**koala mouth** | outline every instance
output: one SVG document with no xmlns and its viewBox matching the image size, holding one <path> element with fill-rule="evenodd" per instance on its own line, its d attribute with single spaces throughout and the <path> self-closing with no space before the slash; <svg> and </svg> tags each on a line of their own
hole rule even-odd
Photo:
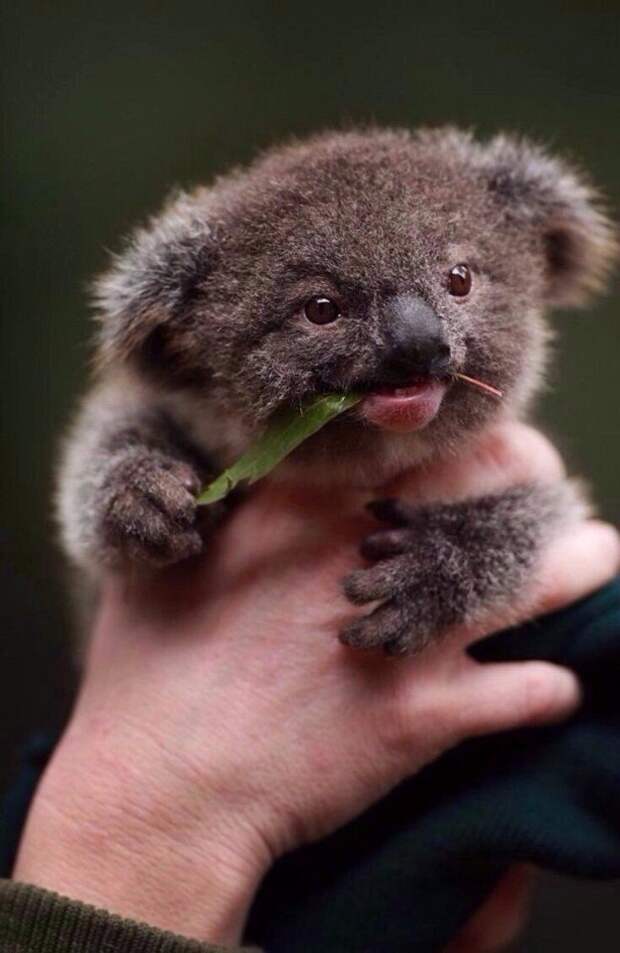
<svg viewBox="0 0 620 953">
<path fill-rule="evenodd" d="M 448 387 L 448 380 L 430 376 L 418 376 L 406 386 L 391 387 L 381 386 L 372 390 L 363 400 L 358 410 L 365 420 L 380 428 L 400 432 L 412 432 L 426 427 L 437 415 Z"/>
</svg>

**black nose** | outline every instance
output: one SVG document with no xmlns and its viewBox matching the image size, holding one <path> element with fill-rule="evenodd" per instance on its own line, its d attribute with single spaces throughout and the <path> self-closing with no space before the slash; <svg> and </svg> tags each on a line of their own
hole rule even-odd
<svg viewBox="0 0 620 953">
<path fill-rule="evenodd" d="M 445 339 L 441 322 L 434 310 L 420 297 L 413 295 L 399 295 L 388 300 L 383 311 L 385 349 L 382 353 L 381 376 L 385 382 L 397 386 L 411 381 L 413 376 L 442 375 L 447 371 L 450 359 L 450 349 Z"/>
</svg>

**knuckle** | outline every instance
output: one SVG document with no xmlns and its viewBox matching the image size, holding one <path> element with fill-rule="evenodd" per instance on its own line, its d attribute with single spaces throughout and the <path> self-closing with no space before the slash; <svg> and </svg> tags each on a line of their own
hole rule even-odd
<svg viewBox="0 0 620 953">
<path fill-rule="evenodd" d="M 406 769 L 412 767 L 412 761 L 424 763 L 434 760 L 448 747 L 460 740 L 453 737 L 452 726 L 437 703 L 427 697 L 423 691 L 414 698 L 409 691 L 403 690 L 404 686 L 402 681 L 395 686 L 385 707 L 384 714 L 378 727 L 384 749 L 403 762 Z"/>
</svg>

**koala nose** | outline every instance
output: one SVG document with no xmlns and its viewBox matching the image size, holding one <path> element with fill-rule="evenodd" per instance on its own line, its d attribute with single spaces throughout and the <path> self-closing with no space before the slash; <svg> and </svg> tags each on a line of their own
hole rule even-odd
<svg viewBox="0 0 620 953">
<path fill-rule="evenodd" d="M 387 300 L 383 311 L 385 348 L 382 354 L 381 374 L 384 381 L 395 386 L 409 382 L 414 375 L 441 375 L 447 371 L 450 359 L 450 349 L 445 340 L 440 319 L 432 308 L 420 297 L 413 295 L 400 295 Z"/>
</svg>

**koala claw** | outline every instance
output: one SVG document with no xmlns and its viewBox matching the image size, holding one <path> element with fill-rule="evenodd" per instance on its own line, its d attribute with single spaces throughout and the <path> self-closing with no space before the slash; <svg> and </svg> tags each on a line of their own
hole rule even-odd
<svg viewBox="0 0 620 953">
<path fill-rule="evenodd" d="M 430 640 L 429 635 L 426 631 L 416 628 L 415 621 L 410 619 L 405 604 L 396 598 L 381 604 L 369 614 L 348 624 L 340 634 L 340 641 L 351 647 L 366 649 L 382 647 L 386 654 L 393 655 L 415 654 L 423 649 Z"/>
<path fill-rule="evenodd" d="M 202 550 L 203 541 L 196 527 L 197 508 L 195 496 L 200 486 L 199 476 L 187 463 L 170 459 L 158 454 L 145 453 L 117 464 L 107 481 L 107 500 L 102 516 L 102 534 L 109 562 L 117 562 L 125 558 L 155 567 L 162 567 L 197 554 Z"/>
<path fill-rule="evenodd" d="M 393 526 L 400 527 L 408 525 L 412 520 L 415 514 L 416 508 L 413 506 L 395 498 L 384 498 L 371 501 L 366 505 L 366 509 L 378 520 L 389 524 Z"/>
<path fill-rule="evenodd" d="M 362 556 L 370 562 L 388 559 L 412 551 L 415 547 L 415 538 L 409 529 L 383 529 L 370 534 L 361 542 L 360 549 Z"/>
<path fill-rule="evenodd" d="M 424 648 L 444 621 L 429 595 L 430 583 L 434 574 L 441 571 L 434 544 L 424 534 L 422 524 L 416 525 L 420 510 L 398 500 L 386 499 L 371 502 L 367 507 L 377 519 L 389 524 L 389 528 L 377 530 L 366 537 L 360 547 L 361 554 L 374 565 L 353 572 L 345 579 L 343 585 L 346 596 L 355 605 L 363 605 L 374 602 L 380 603 L 368 615 L 352 622 L 341 632 L 341 641 L 348 645 L 363 648 L 382 646 L 388 655 L 414 654 Z"/>
</svg>

